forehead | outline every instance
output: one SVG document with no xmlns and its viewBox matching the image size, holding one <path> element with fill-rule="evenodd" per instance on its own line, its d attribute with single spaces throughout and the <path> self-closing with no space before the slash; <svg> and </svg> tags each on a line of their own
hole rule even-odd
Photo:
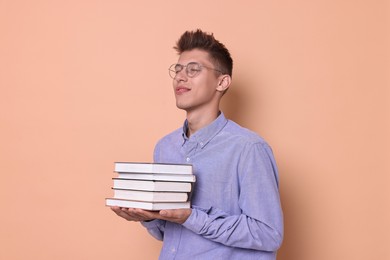
<svg viewBox="0 0 390 260">
<path fill-rule="evenodd" d="M 193 49 L 195 50 L 185 51 L 180 55 L 178 62 L 179 63 L 185 65 L 183 64 L 187 64 L 190 62 L 197 62 L 206 65 L 210 65 L 212 64 L 210 59 L 209 56 L 208 52 L 201 50 L 197 49 Z"/>
</svg>

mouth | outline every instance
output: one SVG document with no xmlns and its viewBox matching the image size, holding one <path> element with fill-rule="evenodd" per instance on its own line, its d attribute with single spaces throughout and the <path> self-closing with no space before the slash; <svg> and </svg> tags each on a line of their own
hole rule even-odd
<svg viewBox="0 0 390 260">
<path fill-rule="evenodd" d="M 175 93 L 177 94 L 181 94 L 191 91 L 191 89 L 183 86 L 179 86 L 175 88 Z"/>
</svg>

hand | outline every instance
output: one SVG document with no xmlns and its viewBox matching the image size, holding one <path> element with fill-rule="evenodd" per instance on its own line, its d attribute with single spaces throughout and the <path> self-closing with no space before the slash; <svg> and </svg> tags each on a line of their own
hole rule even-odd
<svg viewBox="0 0 390 260">
<path fill-rule="evenodd" d="M 160 219 L 180 224 L 183 224 L 188 218 L 191 214 L 192 210 L 190 209 L 175 209 L 156 211 L 151 211 L 133 208 L 129 208 L 111 207 L 112 210 L 119 216 L 129 221 L 147 221 L 155 219 Z"/>
<path fill-rule="evenodd" d="M 110 207 L 112 208 L 110 209 L 115 212 L 118 216 L 123 218 L 126 220 L 131 221 L 135 221 L 139 222 L 140 221 L 147 221 L 155 219 L 159 217 L 159 212 L 157 211 L 149 211 L 140 209 L 132 208 Z"/>
<path fill-rule="evenodd" d="M 159 213 L 159 217 L 157 218 L 172 222 L 180 224 L 183 224 L 188 218 L 191 214 L 192 213 L 192 209 L 172 209 L 168 210 L 161 210 Z"/>
</svg>

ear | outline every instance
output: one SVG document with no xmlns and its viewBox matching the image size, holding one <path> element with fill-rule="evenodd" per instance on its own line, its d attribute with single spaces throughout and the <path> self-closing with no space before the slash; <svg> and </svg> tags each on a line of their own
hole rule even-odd
<svg viewBox="0 0 390 260">
<path fill-rule="evenodd" d="M 221 75 L 219 78 L 218 84 L 216 90 L 221 92 L 225 92 L 229 87 L 231 83 L 231 79 L 230 75 L 224 74 L 226 75 Z"/>
</svg>

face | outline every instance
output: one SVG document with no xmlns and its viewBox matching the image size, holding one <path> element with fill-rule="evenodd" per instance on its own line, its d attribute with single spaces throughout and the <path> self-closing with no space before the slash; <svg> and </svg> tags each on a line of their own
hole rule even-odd
<svg viewBox="0 0 390 260">
<path fill-rule="evenodd" d="M 177 107 L 188 112 L 196 110 L 202 111 L 206 111 L 210 109 L 218 109 L 221 93 L 217 89 L 220 79 L 220 73 L 208 68 L 215 68 L 209 57 L 208 53 L 204 51 L 195 49 L 196 50 L 186 51 L 181 54 L 177 64 L 186 65 L 192 61 L 204 66 L 196 76 L 192 77 L 188 77 L 184 68 L 176 74 L 176 76 L 173 80 L 173 85 Z"/>
</svg>

